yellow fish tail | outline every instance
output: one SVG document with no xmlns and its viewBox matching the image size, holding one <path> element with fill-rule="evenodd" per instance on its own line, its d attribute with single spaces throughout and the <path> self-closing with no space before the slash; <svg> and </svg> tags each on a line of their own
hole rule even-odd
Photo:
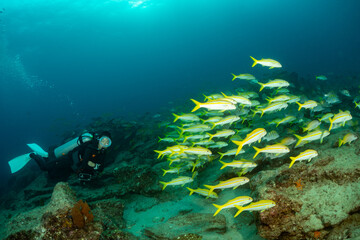
<svg viewBox="0 0 360 240">
<path fill-rule="evenodd" d="M 222 210 L 222 206 L 221 205 L 213 204 L 217 209 L 217 210 L 214 214 L 213 216 L 215 216 Z"/>
<path fill-rule="evenodd" d="M 241 150 L 243 146 L 243 141 L 238 141 L 232 140 L 232 142 L 236 144 L 237 146 L 238 144 L 238 148 L 235 155 L 238 155 Z"/>
<path fill-rule="evenodd" d="M 333 125 L 334 117 L 333 119 L 329 118 L 330 123 L 329 132 L 331 131 Z"/>
<path fill-rule="evenodd" d="M 289 166 L 290 169 L 295 162 L 296 160 L 296 157 L 290 157 L 291 161 L 291 162 Z"/>
<path fill-rule="evenodd" d="M 214 186 L 207 185 L 203 185 L 207 188 L 209 188 L 209 192 L 208 195 L 209 195 L 213 192 L 214 188 Z"/>
<path fill-rule="evenodd" d="M 173 122 L 176 122 L 179 118 L 181 116 L 174 114 L 176 113 L 172 113 L 175 118 Z"/>
<path fill-rule="evenodd" d="M 344 144 L 344 140 L 340 139 L 339 140 L 339 147 L 343 145 Z"/>
<path fill-rule="evenodd" d="M 295 137 L 299 139 L 295 146 L 296 148 L 302 141 L 303 137 L 302 137 L 298 135 L 294 134 Z"/>
<path fill-rule="evenodd" d="M 219 153 L 221 152 L 217 153 L 221 156 L 220 159 L 220 160 L 224 157 L 224 153 Z"/>
<path fill-rule="evenodd" d="M 261 151 L 261 149 L 254 146 L 253 148 L 254 148 L 256 152 L 253 158 L 254 159 Z"/>
<path fill-rule="evenodd" d="M 194 108 L 191 112 L 193 112 L 199 109 L 200 107 L 200 102 L 197 101 L 193 99 L 190 100 L 194 102 L 196 106 Z"/>
<path fill-rule="evenodd" d="M 231 73 L 233 76 L 232 82 L 233 81 L 237 78 L 237 75 L 233 74 L 234 73 Z"/>
<path fill-rule="evenodd" d="M 252 66 L 253 68 L 258 62 L 258 60 L 257 60 L 251 56 L 250 57 L 254 62 Z"/>
<path fill-rule="evenodd" d="M 163 176 L 165 176 L 167 172 L 167 170 L 163 169 L 161 170 L 164 172 Z"/>
<path fill-rule="evenodd" d="M 260 92 L 264 89 L 265 85 L 265 84 L 258 82 L 259 85 L 261 85 L 259 92 Z"/>
<path fill-rule="evenodd" d="M 192 195 L 194 192 L 194 190 L 188 187 L 186 188 L 190 191 L 189 195 Z"/>
<path fill-rule="evenodd" d="M 300 111 L 302 107 L 302 104 L 298 102 L 296 102 L 299 106 L 298 111 Z"/>
<path fill-rule="evenodd" d="M 169 183 L 165 182 L 160 181 L 158 182 L 164 185 L 162 189 L 163 191 L 165 189 L 168 184 Z"/>
<path fill-rule="evenodd" d="M 225 168 L 226 166 L 227 168 L 227 163 L 223 162 L 224 161 L 219 160 L 222 165 L 223 163 L 223 165 L 220 169 L 220 170 Z"/>
<path fill-rule="evenodd" d="M 155 150 L 154 151 L 159 154 L 157 158 L 158 159 L 163 155 L 163 151 Z"/>
<path fill-rule="evenodd" d="M 234 216 L 234 218 L 238 216 L 241 212 L 245 210 L 245 207 L 237 206 L 235 204 L 235 206 L 238 210 L 238 211 Z"/>
</svg>

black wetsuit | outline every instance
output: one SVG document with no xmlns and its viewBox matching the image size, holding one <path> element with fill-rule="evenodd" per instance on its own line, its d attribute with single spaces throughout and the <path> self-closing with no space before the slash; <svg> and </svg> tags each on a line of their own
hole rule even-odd
<svg viewBox="0 0 360 240">
<path fill-rule="evenodd" d="M 73 171 L 78 174 L 80 180 L 87 181 L 91 180 L 97 173 L 102 171 L 104 167 L 105 149 L 98 150 L 98 140 L 91 140 L 91 141 L 83 143 L 71 151 L 67 154 L 58 158 L 55 157 L 53 148 L 49 150 L 49 158 L 44 158 L 34 153 L 30 154 L 30 157 L 35 160 L 38 164 L 41 170 L 47 171 L 50 178 L 58 180 L 66 180 Z M 93 167 L 89 166 L 89 161 L 93 162 Z"/>
</svg>

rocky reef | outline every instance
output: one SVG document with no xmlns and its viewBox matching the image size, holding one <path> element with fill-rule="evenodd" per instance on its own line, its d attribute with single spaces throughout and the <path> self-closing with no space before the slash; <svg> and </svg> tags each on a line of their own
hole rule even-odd
<svg viewBox="0 0 360 240">
<path fill-rule="evenodd" d="M 277 204 L 273 209 L 257 214 L 257 221 L 259 233 L 265 239 L 352 239 L 360 237 L 360 225 L 358 220 L 360 216 L 360 166 L 359 146 L 357 143 L 337 149 L 336 139 L 340 137 L 335 134 L 329 138 L 328 142 L 323 145 L 315 144 L 314 148 L 318 149 L 319 156 L 310 163 L 305 162 L 295 163 L 293 167 L 289 169 L 287 163 L 276 169 L 261 171 L 251 179 L 251 187 L 256 197 L 274 200 Z"/>
</svg>

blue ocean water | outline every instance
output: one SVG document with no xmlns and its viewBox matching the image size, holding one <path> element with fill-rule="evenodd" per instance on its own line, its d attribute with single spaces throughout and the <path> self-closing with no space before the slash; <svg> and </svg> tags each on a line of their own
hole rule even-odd
<svg viewBox="0 0 360 240">
<path fill-rule="evenodd" d="M 1 0 L 0 4 L 1 36 L 0 108 L 1 116 L 0 122 L 2 137 L 0 150 L 2 183 L 6 183 L 10 174 L 7 161 L 28 151 L 26 144 L 36 142 L 45 149 L 62 141 L 62 134 L 79 126 L 83 126 L 94 118 L 107 114 L 135 119 L 147 112 L 156 114 L 177 104 L 188 103 L 188 99 L 206 92 L 233 88 L 230 72 L 239 73 L 262 71 L 252 69 L 250 55 L 259 58 L 273 58 L 281 62 L 285 71 L 295 72 L 309 79 L 318 74 L 333 75 L 359 75 L 360 53 L 359 10 L 360 4 L 357 0 L 342 1 L 330 0 L 306 1 L 266 0 L 243 1 L 235 0 L 165 0 L 161 1 L 149 0 L 138 1 L 64 0 L 51 1 L 39 0 Z M 326 83 L 331 84 L 331 79 Z"/>
</svg>

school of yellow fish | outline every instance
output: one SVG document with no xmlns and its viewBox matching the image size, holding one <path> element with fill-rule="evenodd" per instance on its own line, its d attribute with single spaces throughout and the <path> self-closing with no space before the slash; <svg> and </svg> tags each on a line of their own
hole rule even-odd
<svg viewBox="0 0 360 240">
<path fill-rule="evenodd" d="M 169 164 L 169 169 L 163 169 L 163 177 L 166 173 L 181 175 L 186 172 L 193 172 L 188 176 L 178 176 L 168 182 L 159 181 L 163 186 L 163 190 L 168 186 L 184 185 L 192 182 L 197 175 L 196 169 L 203 166 L 208 162 L 218 158 L 222 166 L 219 170 L 229 167 L 239 169 L 239 176 L 225 181 L 221 181 L 215 185 L 204 184 L 204 188 L 192 189 L 187 187 L 191 194 L 196 193 L 207 198 L 219 198 L 214 189 L 221 189 L 236 188 L 249 182 L 249 178 L 242 176 L 257 166 L 252 160 L 239 159 L 238 155 L 243 153 L 249 149 L 248 145 L 259 143 L 263 141 L 274 142 L 261 148 L 256 146 L 252 147 L 255 151 L 254 158 L 261 154 L 271 159 L 279 158 L 289 154 L 289 169 L 296 162 L 306 160 L 310 161 L 319 155 L 315 149 L 306 149 L 296 156 L 291 156 L 291 148 L 302 147 L 308 143 L 318 140 L 322 143 L 324 138 L 330 134 L 331 130 L 343 127 L 347 124 L 353 126 L 358 123 L 353 121 L 350 111 L 329 112 L 330 108 L 341 101 L 335 92 L 325 94 L 324 98 L 309 99 L 304 95 L 292 95 L 288 89 L 291 85 L 288 81 L 281 79 L 268 80 L 264 83 L 260 82 L 251 74 L 245 74 L 233 75 L 233 80 L 243 80 L 259 86 L 259 92 L 265 92 L 267 102 L 261 103 L 259 99 L 259 94 L 253 91 L 240 90 L 234 95 L 221 92 L 206 96 L 204 101 L 190 99 L 195 105 L 190 113 L 174 114 L 174 124 L 167 124 L 168 128 L 173 129 L 163 138 L 159 137 L 159 141 L 171 144 L 165 149 L 155 151 L 162 160 L 165 156 Z M 248 196 L 239 196 L 221 205 L 213 204 L 217 209 L 213 216 L 218 214 L 222 209 L 231 208 L 237 208 L 238 210 L 234 217 L 238 216 L 242 211 L 263 211 L 277 205 L 273 200 L 259 200 L 255 202 Z M 265 59 L 257 60 L 251 57 L 254 62 L 252 67 L 258 64 L 270 68 L 281 68 L 282 66 L 279 62 L 272 59 Z M 349 144 L 358 138 L 354 133 L 348 132 L 339 142 L 339 147 L 345 144 Z M 307 119 L 300 116 L 301 111 L 309 111 L 313 119 Z M 302 128 L 302 136 L 295 134 L 294 125 Z M 316 76 L 316 80 L 326 81 L 327 77 L 322 75 Z M 281 132 L 284 137 L 279 141 L 280 135 L 275 129 L 283 128 Z M 261 120 L 264 114 L 270 119 L 267 123 Z M 347 90 L 343 90 L 342 95 L 351 97 Z M 354 99 L 355 108 L 359 108 L 359 103 Z M 222 158 L 233 158 L 229 163 Z M 261 115 L 256 117 L 257 112 Z M 296 109 L 290 112 L 291 108 Z"/>
</svg>

